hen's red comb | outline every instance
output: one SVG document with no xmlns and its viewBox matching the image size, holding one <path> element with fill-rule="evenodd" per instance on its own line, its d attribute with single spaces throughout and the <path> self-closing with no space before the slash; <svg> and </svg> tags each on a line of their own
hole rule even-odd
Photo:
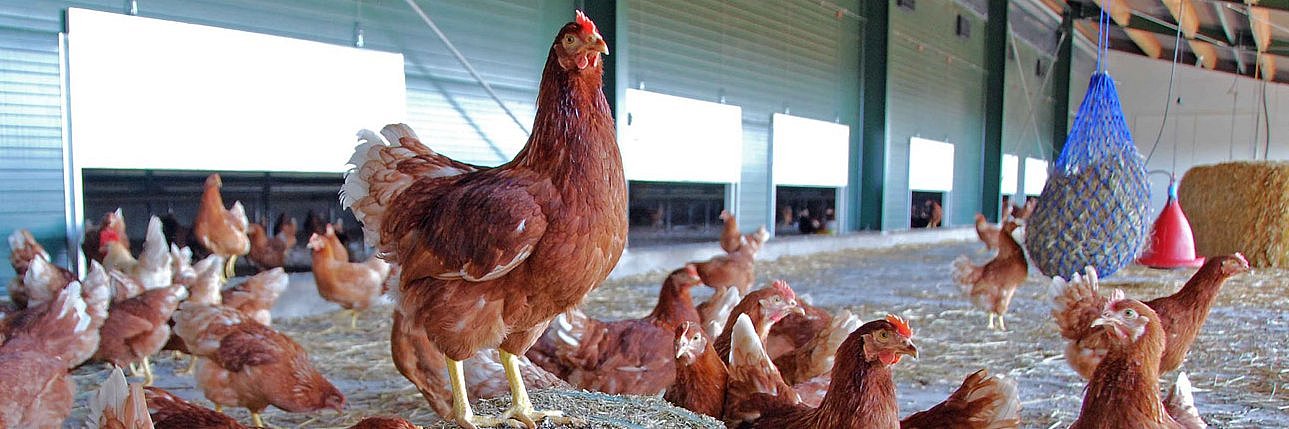
<svg viewBox="0 0 1289 429">
<path fill-rule="evenodd" d="M 893 314 L 888 314 L 885 320 L 894 326 L 899 334 L 907 338 L 912 338 L 912 333 L 911 329 L 905 320 L 898 316 Z"/>
<path fill-rule="evenodd" d="M 577 10 L 576 15 L 575 22 L 581 26 L 583 32 L 598 35 L 598 30 L 594 22 L 591 21 L 581 10 Z"/>
<path fill-rule="evenodd" d="M 787 282 L 782 280 L 775 280 L 772 284 L 773 288 L 786 299 L 795 299 L 795 292 L 791 288 Z"/>
</svg>

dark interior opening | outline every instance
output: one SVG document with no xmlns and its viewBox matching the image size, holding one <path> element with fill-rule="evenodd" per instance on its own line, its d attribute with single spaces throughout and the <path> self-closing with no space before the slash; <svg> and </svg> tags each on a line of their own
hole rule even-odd
<svg viewBox="0 0 1289 429">
<path fill-rule="evenodd" d="M 787 186 L 776 186 L 776 215 L 776 235 L 793 235 L 826 234 L 835 231 L 836 215 L 836 188 Z"/>
<path fill-rule="evenodd" d="M 630 181 L 629 186 L 629 246 L 675 243 L 714 241 L 719 239 L 722 224 L 718 214 L 724 209 L 726 184 L 713 184 Z"/>
<path fill-rule="evenodd" d="M 943 227 L 943 204 L 944 192 L 917 191 L 911 191 L 911 215 L 910 228 Z M 932 218 L 936 207 L 940 207 L 940 219 L 936 220 Z M 934 220 L 935 225 L 931 225 Z"/>
</svg>

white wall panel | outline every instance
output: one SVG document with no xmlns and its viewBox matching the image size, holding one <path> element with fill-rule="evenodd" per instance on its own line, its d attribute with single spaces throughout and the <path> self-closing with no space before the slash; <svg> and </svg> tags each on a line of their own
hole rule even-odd
<svg viewBox="0 0 1289 429">
<path fill-rule="evenodd" d="M 848 171 L 850 129 L 846 125 L 776 113 L 772 119 L 773 179 L 776 185 L 839 187 L 847 186 Z"/>
</svg>

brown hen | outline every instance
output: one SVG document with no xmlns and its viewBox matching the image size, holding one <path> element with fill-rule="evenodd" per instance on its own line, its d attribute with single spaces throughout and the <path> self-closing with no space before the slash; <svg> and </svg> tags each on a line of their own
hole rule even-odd
<svg viewBox="0 0 1289 429">
<path fill-rule="evenodd" d="M 102 336 L 98 350 L 94 355 L 94 359 L 109 362 L 119 367 L 141 363 L 146 385 L 152 385 L 153 377 L 149 360 L 150 356 L 160 351 L 170 338 L 169 320 L 181 301 L 187 296 L 187 289 L 180 285 L 151 290 L 133 298 L 112 305 L 107 318 L 100 331 Z"/>
<path fill-rule="evenodd" d="M 1003 319 L 1015 291 L 1028 277 L 1028 264 L 1023 250 L 1011 234 L 1018 225 L 1012 221 L 1003 225 L 998 236 L 998 254 L 983 266 L 972 265 L 968 257 L 963 255 L 953 261 L 953 278 L 970 298 L 974 305 L 988 312 L 988 329 L 994 329 L 994 322 L 997 317 L 999 330 L 1006 331 Z"/>
<path fill-rule="evenodd" d="M 335 258 L 335 250 L 339 245 L 316 233 L 311 235 L 307 245 L 312 252 L 313 272 L 318 292 L 325 300 L 338 304 L 351 315 L 351 328 L 356 328 L 356 320 L 360 312 L 365 310 L 378 302 L 383 293 L 383 285 L 391 270 L 390 264 L 374 255 L 363 262 L 353 263 Z M 332 227 L 328 224 L 327 231 L 332 232 Z"/>
<path fill-rule="evenodd" d="M 221 193 L 222 181 L 219 174 L 213 173 L 206 179 L 200 206 L 193 227 L 193 233 L 199 244 L 214 254 L 219 255 L 225 259 L 225 277 L 232 278 L 237 257 L 248 254 L 250 250 L 250 243 L 247 233 L 250 224 L 240 201 L 235 201 L 231 209 L 225 209 Z"/>
<path fill-rule="evenodd" d="M 708 415 L 718 419 L 723 415 L 728 375 L 726 366 L 714 350 L 710 337 L 706 336 L 698 323 L 684 322 L 675 328 L 676 377 L 672 387 L 668 389 L 664 395 L 664 399 L 673 404 L 697 413 Z"/>
<path fill-rule="evenodd" d="M 0 391 L 0 428 L 60 428 L 71 411 L 76 385 L 68 374 L 69 363 L 73 358 L 79 334 L 86 332 L 91 323 L 91 317 L 85 310 L 87 306 L 81 295 L 80 282 L 73 282 L 48 303 L 48 309 L 40 312 L 26 330 L 19 331 L 0 346 L 0 386 L 5 386 Z"/>
<path fill-rule="evenodd" d="M 364 130 L 341 195 L 343 206 L 350 208 L 364 225 L 366 240 L 402 270 L 396 312 L 406 318 L 396 325 L 391 337 L 421 337 L 447 356 L 454 403 L 453 419 L 465 426 L 498 424 L 512 418 L 531 426 L 545 417 L 560 414 L 535 411 L 520 380 L 517 361 L 543 332 L 553 317 L 577 305 L 615 266 L 626 243 L 626 184 L 616 141 L 613 116 L 604 97 L 602 55 L 609 50 L 592 22 L 579 12 L 575 21 L 564 25 L 551 45 L 539 89 L 536 114 L 529 141 L 511 162 L 490 169 L 457 162 L 424 147 L 406 125 L 387 126 L 380 135 Z M 499 347 L 501 359 L 512 381 L 513 406 L 501 419 L 474 416 L 465 393 L 461 362 L 481 349 Z M 408 374 L 406 369 L 419 367 L 416 361 L 397 364 L 409 379 L 432 380 L 441 386 L 443 374 Z M 426 359 L 416 353 L 395 359 Z"/>
</svg>

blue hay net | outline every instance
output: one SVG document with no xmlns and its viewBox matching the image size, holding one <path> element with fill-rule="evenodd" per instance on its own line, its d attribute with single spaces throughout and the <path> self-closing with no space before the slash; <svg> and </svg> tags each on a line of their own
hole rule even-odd
<svg viewBox="0 0 1289 429">
<path fill-rule="evenodd" d="M 1113 79 L 1108 74 L 1099 71 L 1092 76 L 1088 91 L 1081 105 L 1062 151 L 1054 164 L 1035 211 L 1026 227 L 1026 247 L 1033 265 L 1046 275 L 1069 277 L 1090 264 L 1103 276 L 1109 276 L 1133 261 L 1148 239 L 1149 188 L 1143 159 L 1134 146 L 1127 124 L 1124 119 Z"/>
</svg>

